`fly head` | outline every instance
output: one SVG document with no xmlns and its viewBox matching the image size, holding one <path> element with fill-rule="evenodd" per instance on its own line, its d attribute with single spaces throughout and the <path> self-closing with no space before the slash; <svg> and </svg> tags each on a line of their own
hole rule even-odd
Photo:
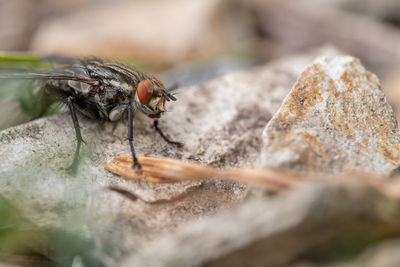
<svg viewBox="0 0 400 267">
<path fill-rule="evenodd" d="M 145 79 L 139 82 L 138 86 L 136 91 L 135 98 L 136 107 L 149 117 L 155 119 L 160 117 L 165 110 L 165 101 L 176 101 L 176 98 L 168 92 L 165 88 L 163 84 L 159 79 L 155 78 Z"/>
</svg>

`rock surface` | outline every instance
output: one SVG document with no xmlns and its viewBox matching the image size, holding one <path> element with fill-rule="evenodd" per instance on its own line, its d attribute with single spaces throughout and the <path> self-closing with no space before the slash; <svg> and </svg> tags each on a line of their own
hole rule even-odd
<svg viewBox="0 0 400 267">
<path fill-rule="evenodd" d="M 86 143 L 82 150 L 82 158 L 77 177 L 72 177 L 63 169 L 71 163 L 75 147 L 75 134 L 69 114 L 63 113 L 2 131 L 0 135 L 0 194 L 15 200 L 15 204 L 32 223 L 40 226 L 61 229 L 82 235 L 91 240 L 95 239 L 97 244 L 109 255 L 116 258 L 126 251 L 131 251 L 141 243 L 153 238 L 161 232 L 172 231 L 189 220 L 213 214 L 219 210 L 230 207 L 243 200 L 247 191 L 245 186 L 233 182 L 212 181 L 202 184 L 197 182 L 166 185 L 157 185 L 144 181 L 128 181 L 106 172 L 101 165 L 119 154 L 130 155 L 127 139 L 126 121 L 115 125 L 108 123 L 104 124 L 80 118 L 82 135 Z M 166 134 L 186 143 L 187 151 L 182 152 L 166 144 L 152 128 L 149 119 L 137 114 L 134 123 L 134 144 L 139 157 L 150 152 L 152 156 L 188 159 L 220 167 L 251 166 L 259 155 L 262 141 L 261 134 L 266 124 L 279 107 L 289 88 L 301 71 L 319 53 L 337 54 L 332 49 L 274 62 L 265 66 L 244 72 L 232 73 L 201 85 L 183 89 L 177 96 L 179 101 L 167 106 L 168 111 L 160 121 L 160 126 Z M 139 197 L 136 202 L 106 189 L 109 185 L 127 190 Z"/>
<path fill-rule="evenodd" d="M 338 242 L 336 246 L 345 245 L 345 237 L 351 233 L 363 229 L 361 236 L 353 235 L 353 242 L 359 242 L 364 239 L 363 235 L 378 239 L 385 235 L 386 230 L 395 229 L 396 235 L 400 234 L 400 222 L 399 203 L 384 197 L 373 189 L 358 184 L 354 184 L 345 186 L 332 184 L 310 184 L 296 191 L 273 199 L 261 198 L 250 200 L 236 208 L 209 218 L 187 224 L 175 233 L 166 235 L 149 243 L 145 246 L 137 248 L 138 252 L 123 261 L 122 266 L 234 266 L 272 266 L 276 267 L 285 266 L 316 248 L 329 248 L 329 243 L 336 239 L 344 238 L 343 243 Z"/>
<path fill-rule="evenodd" d="M 279 110 L 270 121 L 263 133 L 264 145 L 260 165 L 269 166 L 293 170 L 318 172 L 326 174 L 336 174 L 346 171 L 372 172 L 382 174 L 390 174 L 400 164 L 400 139 L 399 128 L 392 109 L 382 91 L 377 77 L 366 70 L 357 59 L 350 57 L 327 57 L 318 59 L 303 72 Z"/>
</svg>

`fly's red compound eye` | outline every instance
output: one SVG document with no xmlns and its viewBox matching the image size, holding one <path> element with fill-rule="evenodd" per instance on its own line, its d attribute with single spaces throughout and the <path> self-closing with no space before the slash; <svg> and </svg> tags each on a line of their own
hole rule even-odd
<svg viewBox="0 0 400 267">
<path fill-rule="evenodd" d="M 165 88 L 164 84 L 161 82 L 162 81 L 156 78 L 154 80 L 161 86 L 164 88 Z"/>
<path fill-rule="evenodd" d="M 152 98 L 153 92 L 153 85 L 151 81 L 149 80 L 142 80 L 139 84 L 137 88 L 137 92 L 138 98 L 141 104 L 147 104 L 150 100 Z"/>
</svg>

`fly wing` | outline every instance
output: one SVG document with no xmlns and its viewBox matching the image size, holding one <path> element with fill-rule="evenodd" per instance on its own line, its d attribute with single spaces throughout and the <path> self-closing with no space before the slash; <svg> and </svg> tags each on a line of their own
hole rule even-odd
<svg viewBox="0 0 400 267">
<path fill-rule="evenodd" d="M 40 80 L 29 80 L 7 79 L 0 81 L 0 129 L 4 129 L 16 125 L 29 121 L 42 116 L 46 114 L 50 114 L 52 109 L 52 104 L 53 102 L 49 95 L 46 94 L 44 88 L 44 82 Z M 57 109 L 53 106 L 53 112 Z"/>
<path fill-rule="evenodd" d="M 91 77 L 89 72 L 85 65 L 81 63 L 76 63 L 71 66 L 71 67 L 64 69 L 60 72 L 56 73 L 51 73 L 56 76 L 61 74 L 62 75 L 58 77 L 62 77 L 63 75 L 68 76 L 74 76 L 72 77 L 74 78 L 68 79 L 68 85 L 74 89 L 76 90 L 74 91 L 80 92 L 83 94 L 88 94 L 94 86 L 98 85 L 99 82 Z"/>
<path fill-rule="evenodd" d="M 97 82 L 89 77 L 84 75 L 79 71 L 67 69 L 41 73 L 30 72 L 24 73 L 0 73 L 0 115 L 0 130 L 32 120 L 57 111 L 57 107 L 52 105 L 55 101 L 53 97 L 45 90 L 46 83 L 50 80 L 63 80 L 67 81 L 68 85 L 76 90 L 85 94 L 88 93 Z"/>
<path fill-rule="evenodd" d="M 91 85 L 98 84 L 97 80 L 93 79 L 87 74 L 85 74 L 83 70 L 73 68 L 62 69 L 49 72 L 26 72 L 0 73 L 0 79 L 26 79 L 49 80 L 58 80 L 75 81 Z"/>
<path fill-rule="evenodd" d="M 99 84 L 97 80 L 92 78 L 88 70 L 84 64 L 79 62 L 72 65 L 72 66 L 62 69 L 54 70 L 48 73 L 36 73 L 32 76 L 38 76 L 39 80 L 41 78 L 49 80 L 66 80 L 69 86 L 73 88 L 74 90 L 83 94 L 89 93 L 93 87 Z"/>
<path fill-rule="evenodd" d="M 30 59 L 25 63 L 21 57 L 15 58 L 7 55 L 7 58 L 0 54 L 0 115 L 0 129 L 4 129 L 42 116 L 56 112 L 58 106 L 53 105 L 54 100 L 44 89 L 47 82 L 53 80 L 63 80 L 67 81 L 69 85 L 77 91 L 86 92 L 90 90 L 91 86 L 97 84 L 97 81 L 91 78 L 85 66 L 79 60 L 75 60 L 74 64 L 63 68 L 46 71 L 26 71 L 27 68 L 32 69 L 49 69 L 49 64 Z M 52 66 L 56 65 L 55 61 L 50 61 Z M 58 62 L 57 67 L 62 65 Z"/>
</svg>

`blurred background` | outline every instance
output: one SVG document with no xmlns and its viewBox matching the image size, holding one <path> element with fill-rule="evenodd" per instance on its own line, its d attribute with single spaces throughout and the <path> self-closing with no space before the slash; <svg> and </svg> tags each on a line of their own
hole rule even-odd
<svg viewBox="0 0 400 267">
<path fill-rule="evenodd" d="M 272 59 L 309 50 L 322 45 L 331 44 L 345 52 L 361 58 L 364 64 L 374 72 L 385 79 L 398 71 L 400 63 L 400 0 L 307 0 L 289 1 L 267 0 L 63 0 L 0 0 L 0 51 L 28 51 L 43 55 L 97 56 L 132 62 L 150 69 L 163 69 L 184 64 L 206 65 L 215 68 L 227 69 L 262 63 Z"/>
<path fill-rule="evenodd" d="M 0 51 L 25 51 L 44 56 L 53 55 L 108 58 L 130 64 L 142 70 L 158 74 L 168 84 L 179 82 L 181 86 L 196 84 L 230 71 L 264 63 L 276 58 L 312 51 L 324 45 L 332 45 L 343 52 L 360 58 L 365 66 L 380 78 L 387 96 L 396 110 L 400 110 L 400 0 L 299 0 L 295 1 L 269 0 L 60 0 L 0 0 Z"/>
<path fill-rule="evenodd" d="M 60 0 L 0 0 L 0 51 L 27 51 L 41 55 L 84 56 L 93 56 L 128 62 L 140 69 L 152 72 L 170 70 L 165 76 L 172 82 L 179 82 L 183 86 L 199 83 L 229 71 L 264 63 L 272 59 L 307 51 L 329 44 L 346 53 L 360 58 L 365 66 L 379 76 L 387 95 L 394 106 L 400 106 L 399 78 L 400 60 L 400 0 L 299 0 L 295 1 L 269 0 Z"/>
</svg>

